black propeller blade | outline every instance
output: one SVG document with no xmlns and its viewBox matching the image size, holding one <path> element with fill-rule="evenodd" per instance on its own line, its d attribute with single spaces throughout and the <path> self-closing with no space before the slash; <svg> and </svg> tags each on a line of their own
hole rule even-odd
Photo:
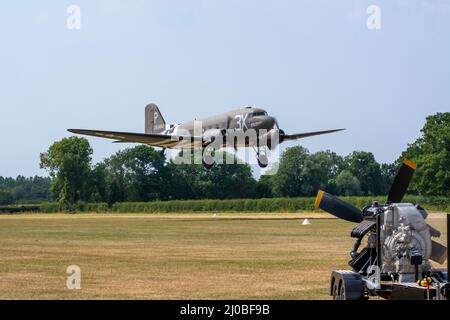
<svg viewBox="0 0 450 320">
<path fill-rule="evenodd" d="M 330 194 L 323 191 L 319 191 L 316 198 L 315 203 L 315 208 L 319 208 L 337 217 L 347 221 L 359 223 L 363 220 L 363 216 L 361 210 L 346 202 Z"/>
<path fill-rule="evenodd" d="M 405 194 L 411 180 L 416 169 L 416 164 L 410 160 L 406 159 L 403 162 L 392 184 L 389 192 L 387 201 L 390 203 L 400 203 L 402 200 Z"/>
</svg>

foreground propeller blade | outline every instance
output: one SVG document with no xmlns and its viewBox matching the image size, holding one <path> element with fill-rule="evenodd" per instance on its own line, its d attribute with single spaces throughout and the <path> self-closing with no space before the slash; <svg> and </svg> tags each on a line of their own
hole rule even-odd
<svg viewBox="0 0 450 320">
<path fill-rule="evenodd" d="M 323 191 L 319 191 L 316 198 L 315 203 L 315 208 L 319 208 L 337 217 L 347 221 L 359 223 L 363 220 L 363 216 L 361 210 L 346 202 L 330 194 Z"/>
<path fill-rule="evenodd" d="M 416 169 L 416 164 L 410 160 L 406 159 L 403 162 L 392 184 L 389 192 L 387 201 L 391 203 L 400 203 L 404 196 Z"/>
</svg>

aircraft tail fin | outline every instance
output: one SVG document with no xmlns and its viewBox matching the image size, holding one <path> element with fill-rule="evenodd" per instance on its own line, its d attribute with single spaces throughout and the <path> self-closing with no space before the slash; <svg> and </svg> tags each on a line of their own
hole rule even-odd
<svg viewBox="0 0 450 320">
<path fill-rule="evenodd" d="M 146 106 L 145 111 L 145 133 L 147 134 L 156 133 L 160 133 L 164 131 L 165 129 L 166 123 L 159 109 L 156 104 L 150 104 Z"/>
</svg>

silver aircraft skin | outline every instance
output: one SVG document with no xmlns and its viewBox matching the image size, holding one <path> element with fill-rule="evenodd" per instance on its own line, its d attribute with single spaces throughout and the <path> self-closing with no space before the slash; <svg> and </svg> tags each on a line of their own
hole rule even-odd
<svg viewBox="0 0 450 320">
<path fill-rule="evenodd" d="M 343 130 L 339 129 L 292 134 L 287 134 L 279 128 L 277 121 L 274 117 L 269 115 L 264 109 L 248 106 L 210 117 L 177 124 L 167 125 L 158 107 L 154 104 L 148 104 L 145 109 L 145 133 L 137 133 L 79 129 L 68 129 L 68 132 L 111 139 L 115 142 L 132 143 L 141 143 L 165 149 L 202 149 L 211 148 L 215 150 L 226 147 L 232 147 L 236 149 L 242 147 L 254 147 L 256 152 L 258 163 L 263 168 L 269 164 L 266 154 L 266 148 L 272 150 L 280 143 L 299 139 L 311 136 L 325 134 Z M 207 168 L 213 165 L 209 162 L 203 162 Z"/>
</svg>

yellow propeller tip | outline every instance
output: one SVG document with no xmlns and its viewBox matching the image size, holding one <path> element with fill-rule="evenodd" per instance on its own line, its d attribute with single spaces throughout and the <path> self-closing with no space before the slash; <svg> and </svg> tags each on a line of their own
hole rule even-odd
<svg viewBox="0 0 450 320">
<path fill-rule="evenodd" d="M 417 166 L 416 163 L 415 163 L 412 161 L 408 159 L 406 159 L 403 161 L 403 165 L 404 164 L 413 169 L 414 170 L 416 170 Z"/>
<path fill-rule="evenodd" d="M 315 202 L 314 206 L 316 209 L 320 207 L 319 206 L 321 202 L 323 195 L 324 192 L 320 190 L 319 191 L 315 200 Z"/>
</svg>

